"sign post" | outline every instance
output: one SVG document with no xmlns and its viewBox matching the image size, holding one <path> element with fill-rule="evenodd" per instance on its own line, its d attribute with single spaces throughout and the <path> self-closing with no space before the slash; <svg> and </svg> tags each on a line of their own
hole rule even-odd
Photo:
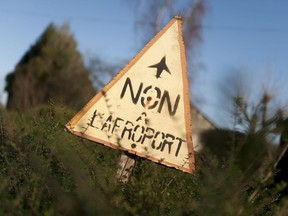
<svg viewBox="0 0 288 216">
<path fill-rule="evenodd" d="M 132 172 L 133 167 L 135 163 L 135 161 L 133 157 L 131 155 L 123 153 L 120 158 L 119 163 L 119 165 L 116 176 L 117 180 L 121 183 L 127 183 Z"/>
<path fill-rule="evenodd" d="M 146 158 L 155 162 L 190 173 L 194 170 L 194 159 L 192 139 L 192 132 L 190 116 L 190 104 L 188 86 L 188 81 L 186 73 L 186 60 L 181 28 L 181 18 L 175 17 L 104 87 L 98 94 L 91 99 L 85 107 L 66 124 L 66 127 L 74 134 L 116 149 L 121 149 L 131 154 Z"/>
</svg>

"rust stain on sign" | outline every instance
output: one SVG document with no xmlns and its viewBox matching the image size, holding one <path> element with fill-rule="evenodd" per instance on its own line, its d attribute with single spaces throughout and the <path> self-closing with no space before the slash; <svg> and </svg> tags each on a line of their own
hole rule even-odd
<svg viewBox="0 0 288 216">
<path fill-rule="evenodd" d="M 110 147 L 124 150 L 128 152 L 177 169 L 190 173 L 194 170 L 194 160 L 193 147 L 191 135 L 192 131 L 190 117 L 190 104 L 188 92 L 188 82 L 186 72 L 186 60 L 181 28 L 181 18 L 174 18 L 122 69 L 94 98 L 93 97 L 79 113 L 66 124 L 66 127 L 73 133 L 77 135 L 103 144 Z"/>
</svg>

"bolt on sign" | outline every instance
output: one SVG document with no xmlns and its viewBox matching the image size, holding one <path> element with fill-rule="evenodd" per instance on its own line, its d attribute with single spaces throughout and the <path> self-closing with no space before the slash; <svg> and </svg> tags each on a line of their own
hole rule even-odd
<svg viewBox="0 0 288 216">
<path fill-rule="evenodd" d="M 158 163 L 190 173 L 194 170 L 194 159 L 192 139 L 191 133 L 192 133 L 190 117 L 190 104 L 188 92 L 188 82 L 186 74 L 186 60 L 181 28 L 181 18 L 175 17 L 107 84 L 96 96 L 94 96 L 82 110 L 65 125 L 74 134 L 110 147 L 123 150 L 151 160 Z"/>
</svg>

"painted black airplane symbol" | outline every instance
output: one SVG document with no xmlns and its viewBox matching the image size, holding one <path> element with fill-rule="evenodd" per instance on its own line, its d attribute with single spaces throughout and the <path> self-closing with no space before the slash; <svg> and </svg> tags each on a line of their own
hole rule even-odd
<svg viewBox="0 0 288 216">
<path fill-rule="evenodd" d="M 166 64 L 166 57 L 164 56 L 159 63 L 158 63 L 154 65 L 148 66 L 152 68 L 157 68 L 156 77 L 157 79 L 162 77 L 160 77 L 160 76 L 163 71 L 164 70 L 170 74 L 171 74 L 171 73 Z"/>
</svg>

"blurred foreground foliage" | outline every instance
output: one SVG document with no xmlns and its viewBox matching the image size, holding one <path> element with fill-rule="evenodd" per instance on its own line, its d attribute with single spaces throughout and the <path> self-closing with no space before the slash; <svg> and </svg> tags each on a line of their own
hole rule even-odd
<svg viewBox="0 0 288 216">
<path fill-rule="evenodd" d="M 273 172 L 273 168 L 267 163 L 263 165 L 261 171 L 255 170 L 251 178 L 247 178 L 241 167 L 237 164 L 237 160 L 232 157 L 219 157 L 207 148 L 200 153 L 196 155 L 196 170 L 193 174 L 189 174 L 151 162 L 145 159 L 136 158 L 136 164 L 129 182 L 124 185 L 119 184 L 115 179 L 119 158 L 122 152 L 76 137 L 65 131 L 64 126 L 75 113 L 71 110 L 50 102 L 50 105 L 35 109 L 24 114 L 16 111 L 1 111 L 0 126 L 0 200 L 0 215 L 276 215 L 286 215 L 280 212 L 280 203 L 277 186 L 273 182 L 273 174 L 265 179 L 265 174 Z"/>
</svg>

